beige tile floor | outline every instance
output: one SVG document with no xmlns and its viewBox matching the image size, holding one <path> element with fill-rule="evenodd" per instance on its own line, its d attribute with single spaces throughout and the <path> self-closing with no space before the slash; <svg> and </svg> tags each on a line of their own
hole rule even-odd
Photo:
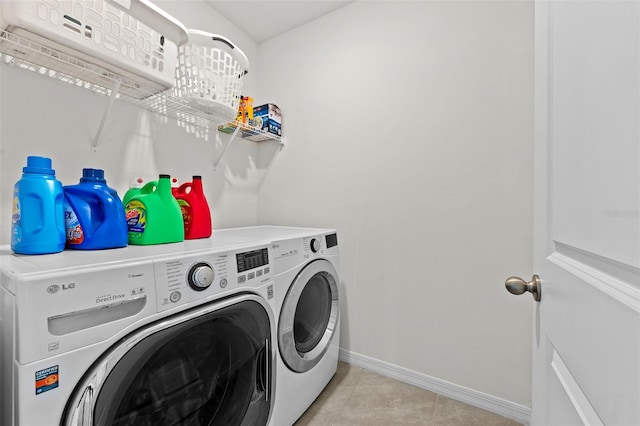
<svg viewBox="0 0 640 426">
<path fill-rule="evenodd" d="M 372 426 L 413 425 L 436 426 L 514 426 L 520 424 L 514 421 L 486 411 L 411 385 L 341 362 L 335 376 L 315 402 L 296 423 L 295 426 Z"/>
</svg>

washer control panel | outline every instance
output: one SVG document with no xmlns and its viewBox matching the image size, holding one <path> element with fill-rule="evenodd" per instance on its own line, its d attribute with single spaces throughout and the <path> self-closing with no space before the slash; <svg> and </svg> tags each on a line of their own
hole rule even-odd
<svg viewBox="0 0 640 426">
<path fill-rule="evenodd" d="M 260 248 L 260 249 L 239 253 L 236 254 L 237 270 L 238 275 L 237 279 L 239 284 L 245 283 L 254 279 L 262 277 L 271 273 L 271 269 L 269 263 L 268 248 Z"/>
<path fill-rule="evenodd" d="M 273 279 L 267 248 L 260 247 L 256 249 L 217 253 L 202 253 L 195 255 L 189 255 L 177 256 L 170 259 L 159 260 L 154 262 L 156 285 L 157 311 L 161 312 L 191 302 L 217 295 L 223 296 L 227 293 L 231 294 L 241 288 L 255 288 Z"/>
</svg>

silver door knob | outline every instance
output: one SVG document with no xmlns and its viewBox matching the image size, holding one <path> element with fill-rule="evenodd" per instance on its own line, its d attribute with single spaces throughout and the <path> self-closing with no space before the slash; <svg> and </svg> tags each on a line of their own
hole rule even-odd
<svg viewBox="0 0 640 426">
<path fill-rule="evenodd" d="M 512 276 L 505 281 L 505 285 L 508 291 L 513 294 L 518 295 L 522 294 L 529 291 L 532 295 L 535 301 L 541 301 L 541 283 L 540 279 L 538 275 L 533 275 L 533 276 L 530 282 L 527 282 L 520 277 Z"/>
</svg>

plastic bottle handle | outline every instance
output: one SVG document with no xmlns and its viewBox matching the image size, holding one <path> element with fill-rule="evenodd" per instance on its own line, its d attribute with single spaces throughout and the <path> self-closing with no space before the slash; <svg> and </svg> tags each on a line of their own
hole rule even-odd
<svg viewBox="0 0 640 426">
<path fill-rule="evenodd" d="M 39 204 L 42 210 L 38 213 L 41 213 L 44 219 L 38 226 L 33 228 L 33 233 L 36 234 L 42 231 L 45 227 L 45 223 L 52 219 L 55 222 L 57 218 L 55 204 L 56 206 L 55 200 L 55 196 L 53 205 L 50 203 L 44 202 L 40 196 Z"/>
<path fill-rule="evenodd" d="M 120 212 L 121 207 L 116 201 L 116 197 L 111 197 L 114 199 L 109 201 L 105 201 L 99 198 L 99 202 L 103 207 L 104 212 L 105 210 L 105 218 L 110 217 L 117 217 Z M 98 226 L 102 226 L 102 224 L 108 222 L 105 220 Z"/>
<path fill-rule="evenodd" d="M 154 192 L 157 188 L 157 182 L 155 181 L 150 181 L 142 187 L 141 192 L 141 193 L 146 194 Z"/>
<path fill-rule="evenodd" d="M 192 184 L 192 182 L 184 182 L 178 189 L 178 193 L 183 194 L 188 194 L 187 190 L 188 188 L 190 193 L 191 192 Z"/>
<path fill-rule="evenodd" d="M 104 219 L 100 222 L 94 227 L 88 227 L 84 229 L 85 234 L 88 239 L 93 238 L 94 230 L 96 233 L 98 229 L 107 222 L 107 218 L 113 214 L 117 214 L 114 208 L 116 204 L 112 203 L 106 203 L 99 197 L 95 197 L 96 200 L 99 207 L 104 213 Z M 93 213 L 91 216 L 93 217 Z"/>
</svg>

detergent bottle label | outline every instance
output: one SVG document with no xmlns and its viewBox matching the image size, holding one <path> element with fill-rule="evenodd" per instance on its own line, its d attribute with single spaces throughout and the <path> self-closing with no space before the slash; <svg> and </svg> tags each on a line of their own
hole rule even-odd
<svg viewBox="0 0 640 426">
<path fill-rule="evenodd" d="M 80 244 L 84 241 L 84 232 L 78 218 L 73 209 L 65 200 L 64 205 L 64 212 L 66 235 L 66 242 L 71 245 Z"/>
<path fill-rule="evenodd" d="M 20 210 L 19 191 L 17 187 L 14 190 L 14 195 L 12 211 L 12 244 L 21 243 L 22 241 L 21 216 Z"/>
<path fill-rule="evenodd" d="M 147 218 L 146 215 L 146 209 L 143 203 L 137 200 L 132 200 L 125 207 L 127 224 L 130 238 L 137 238 L 141 237 L 145 230 Z"/>
<path fill-rule="evenodd" d="M 185 235 L 189 233 L 193 219 L 193 210 L 191 206 L 187 201 L 182 199 L 177 199 L 178 203 L 180 207 L 183 219 L 184 225 Z"/>
<path fill-rule="evenodd" d="M 12 216 L 12 224 L 18 224 L 20 221 L 20 207 L 19 196 L 19 192 L 18 188 L 15 188 L 14 193 L 13 203 Z"/>
</svg>

